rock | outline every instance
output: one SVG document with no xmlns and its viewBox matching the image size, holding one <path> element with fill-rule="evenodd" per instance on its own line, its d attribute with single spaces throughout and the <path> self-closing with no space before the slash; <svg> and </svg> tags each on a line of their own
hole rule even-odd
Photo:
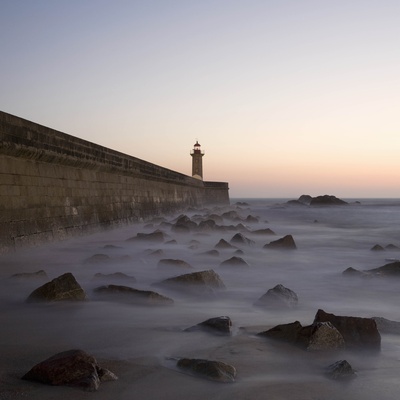
<svg viewBox="0 0 400 400">
<path fill-rule="evenodd" d="M 81 350 L 69 350 L 55 355 L 34 366 L 31 370 L 22 377 L 23 380 L 35 381 L 50 385 L 61 386 L 69 386 L 78 387 L 90 391 L 97 391 L 101 382 L 118 379 L 112 372 L 100 367 L 94 357 Z"/>
<path fill-rule="evenodd" d="M 226 335 L 230 335 L 232 327 L 232 322 L 230 318 L 226 316 L 211 318 L 196 325 L 186 329 L 184 330 L 188 332 L 202 330 L 222 334 Z"/>
<path fill-rule="evenodd" d="M 175 268 L 192 269 L 193 267 L 188 263 L 183 260 L 177 259 L 162 259 L 157 263 L 158 268 Z"/>
<path fill-rule="evenodd" d="M 335 316 L 337 315 L 327 313 L 320 309 L 318 310 L 314 320 L 314 324 L 320 322 L 329 322 L 340 332 L 344 339 L 347 349 L 380 351 L 381 345 L 381 337 L 377 328 L 376 322 L 371 318 L 352 317 L 344 316 Z"/>
<path fill-rule="evenodd" d="M 226 212 L 222 214 L 222 218 L 233 221 L 240 220 L 241 220 L 240 216 L 237 212 L 232 210 L 233 211 Z"/>
<path fill-rule="evenodd" d="M 345 342 L 343 337 L 337 329 L 329 322 L 319 322 L 314 324 L 311 333 L 307 347 L 307 351 L 317 351 L 336 350 L 340 350 L 345 348 Z"/>
<path fill-rule="evenodd" d="M 41 286 L 32 292 L 27 299 L 27 302 L 54 301 L 62 301 L 66 300 L 71 301 L 81 301 L 86 299 L 86 294 L 85 292 L 78 283 L 75 278 L 71 273 L 66 273 Z"/>
<path fill-rule="evenodd" d="M 385 246 L 385 249 L 388 250 L 399 250 L 399 247 L 393 244 L 387 244 L 389 245 Z"/>
<path fill-rule="evenodd" d="M 221 261 L 220 267 L 241 268 L 249 268 L 249 266 L 246 261 L 245 261 L 240 257 L 234 256 L 232 257 L 222 262 Z"/>
<path fill-rule="evenodd" d="M 400 322 L 390 320 L 380 317 L 372 317 L 372 319 L 376 322 L 377 326 L 378 329 L 380 333 L 391 334 L 400 334 Z"/>
<path fill-rule="evenodd" d="M 230 243 L 232 243 L 242 245 L 252 246 L 256 243 L 254 241 L 247 238 L 242 234 L 241 233 L 237 233 L 231 238 Z"/>
<path fill-rule="evenodd" d="M 215 246 L 215 248 L 222 249 L 231 249 L 236 247 L 234 246 L 233 246 L 229 243 L 223 239 L 221 239 Z"/>
<path fill-rule="evenodd" d="M 293 235 L 287 235 L 282 238 L 275 241 L 270 242 L 270 243 L 265 245 L 263 248 L 268 249 L 296 249 L 297 247 L 292 236 Z"/>
<path fill-rule="evenodd" d="M 296 293 L 280 284 L 278 284 L 273 288 L 268 290 L 263 296 L 259 298 L 255 305 L 259 306 L 272 307 L 283 307 L 290 308 L 295 307 L 298 303 L 298 297 Z"/>
<path fill-rule="evenodd" d="M 313 197 L 309 195 L 301 195 L 298 200 L 298 202 L 303 204 L 306 205 L 310 205 L 311 201 L 312 201 Z"/>
<path fill-rule="evenodd" d="M 43 270 L 38 270 L 40 271 L 29 273 L 17 273 L 12 275 L 11 278 L 15 278 L 30 279 L 48 279 L 47 273 Z"/>
<path fill-rule="evenodd" d="M 325 195 L 321 196 L 313 197 L 311 201 L 310 202 L 310 206 L 322 206 L 343 205 L 348 205 L 348 203 L 334 196 L 330 195 Z"/>
<path fill-rule="evenodd" d="M 298 337 L 303 327 L 299 321 L 294 321 L 296 322 L 285 324 L 281 324 L 274 327 L 266 331 L 258 333 L 257 335 L 267 337 L 276 340 L 278 340 L 294 344 L 298 341 Z"/>
<path fill-rule="evenodd" d="M 148 254 L 146 255 L 153 257 L 159 257 L 164 256 L 165 253 L 164 252 L 162 249 L 159 249 L 155 250 L 148 250 Z"/>
<path fill-rule="evenodd" d="M 106 280 L 124 280 L 132 282 L 136 282 L 136 279 L 132 276 L 130 276 L 120 272 L 117 272 L 109 274 L 97 273 L 96 273 L 93 278 L 93 279 Z"/>
<path fill-rule="evenodd" d="M 351 366 L 346 360 L 340 360 L 329 366 L 328 367 L 326 372 L 326 376 L 332 379 L 337 380 L 346 380 L 355 378 L 357 376 L 356 373 Z"/>
<path fill-rule="evenodd" d="M 169 278 L 159 283 L 158 285 L 168 287 L 184 290 L 191 293 L 196 294 L 200 294 L 204 295 L 209 294 L 213 294 L 215 290 L 225 289 L 225 286 L 218 274 L 211 270 L 207 270 L 203 271 L 197 272 L 181 275 L 176 277 Z"/>
<path fill-rule="evenodd" d="M 110 257 L 108 255 L 99 253 L 101 254 L 95 254 L 92 256 L 88 258 L 83 261 L 86 264 L 91 264 L 102 263 L 106 263 L 110 261 Z"/>
<path fill-rule="evenodd" d="M 175 302 L 170 298 L 153 291 L 141 290 L 135 289 L 131 287 L 119 285 L 106 285 L 94 289 L 95 293 L 102 295 L 106 295 L 115 299 L 119 300 L 123 299 L 128 300 L 132 300 L 135 304 L 146 305 L 170 305 Z"/>
<path fill-rule="evenodd" d="M 232 366 L 223 362 L 200 359 L 193 359 L 183 358 L 177 361 L 177 367 L 205 378 L 211 380 L 224 383 L 230 383 L 235 381 L 236 373 L 236 369 Z"/>
<path fill-rule="evenodd" d="M 364 277 L 368 275 L 366 273 L 353 268 L 354 267 L 348 267 L 344 272 L 343 270 L 342 275 L 349 276 L 351 276 Z"/>
<path fill-rule="evenodd" d="M 400 276 L 400 261 L 396 261 L 391 263 L 386 264 L 383 266 L 365 271 L 366 273 L 371 274 L 375 276 L 385 276 L 383 277 L 390 276 Z"/>
<path fill-rule="evenodd" d="M 371 249 L 371 251 L 383 251 L 385 250 L 381 245 L 378 244 L 374 245 Z"/>
<path fill-rule="evenodd" d="M 142 241 L 151 242 L 162 243 L 166 240 L 166 236 L 163 231 L 156 230 L 156 231 L 146 234 L 148 233 L 139 233 L 134 237 L 127 239 L 129 241 L 137 241 L 144 242 Z"/>
<path fill-rule="evenodd" d="M 208 251 L 207 251 L 201 254 L 212 256 L 215 257 L 217 257 L 221 254 L 216 250 L 210 250 Z"/>
<path fill-rule="evenodd" d="M 165 242 L 165 244 L 172 245 L 176 245 L 177 243 L 178 242 L 174 239 L 172 240 L 168 240 L 170 241 Z"/>
<path fill-rule="evenodd" d="M 216 222 L 212 219 L 208 219 L 204 221 L 202 221 L 199 223 L 198 228 L 200 231 L 211 231 L 215 229 L 217 225 L 216 226 Z"/>
<path fill-rule="evenodd" d="M 270 228 L 265 228 L 267 229 L 261 229 L 252 231 L 251 233 L 259 235 L 275 235 L 275 231 L 274 233 Z"/>
<path fill-rule="evenodd" d="M 245 220 L 246 223 L 258 223 L 259 221 L 259 219 L 258 218 L 251 215 L 248 215 Z"/>
<path fill-rule="evenodd" d="M 191 231 L 197 229 L 198 226 L 196 222 L 192 221 L 188 216 L 184 215 L 180 217 L 179 217 L 176 222 L 171 228 L 173 231 L 182 233 L 186 233 Z"/>
</svg>

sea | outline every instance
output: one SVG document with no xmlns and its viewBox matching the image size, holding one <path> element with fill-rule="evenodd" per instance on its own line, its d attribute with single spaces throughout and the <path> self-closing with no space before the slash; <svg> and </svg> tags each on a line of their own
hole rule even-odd
<svg viewBox="0 0 400 400">
<path fill-rule="evenodd" d="M 373 269 L 400 259 L 400 199 L 343 199 L 349 204 L 340 206 L 314 206 L 289 204 L 288 199 L 240 198 L 231 200 L 231 206 L 187 210 L 178 215 L 167 215 L 127 226 L 18 251 L 0 256 L 0 351 L 1 355 L 0 399 L 59 399 L 59 392 L 66 398 L 93 398 L 93 394 L 87 394 L 73 388 L 60 389 L 19 379 L 34 364 L 58 352 L 78 348 L 114 365 L 121 376 L 119 381 L 103 383 L 96 398 L 133 399 L 232 399 L 361 399 L 398 399 L 400 390 L 400 335 L 381 333 L 381 350 L 378 354 L 350 351 L 315 354 L 288 344 L 277 343 L 256 334 L 278 325 L 298 321 L 304 326 L 311 324 L 318 310 L 343 316 L 380 317 L 400 322 L 400 277 L 362 278 L 342 274 L 349 267 L 359 270 Z M 27 303 L 26 299 L 34 289 L 66 272 L 71 272 L 87 294 L 87 300 L 79 303 Z M 236 383 L 220 384 L 187 374 L 176 368 L 176 360 L 183 357 L 219 360 L 236 366 Z M 226 290 L 200 295 L 156 285 L 164 279 L 202 270 L 214 270 L 224 282 Z M 116 284 L 157 292 L 174 300 L 172 306 L 143 306 L 126 299 L 98 297 L 94 289 L 105 284 Z M 254 305 L 259 298 L 279 283 L 298 294 L 298 305 L 290 308 L 265 308 Z M 232 334 L 228 336 L 214 335 L 208 332 L 186 332 L 185 329 L 213 317 L 229 316 L 232 321 Z M 221 229 L 176 231 L 170 227 L 183 214 L 195 222 L 219 216 Z M 347 383 L 330 380 L 324 372 L 329 365 L 345 358 L 356 372 L 356 377 Z M 222 238 L 229 242 L 238 231 L 253 242 L 209 253 Z M 263 246 L 287 235 L 292 235 L 297 248 L 293 250 L 275 250 Z M 161 242 L 130 240 L 140 233 L 150 233 L 158 230 L 164 232 L 166 240 Z M 189 264 L 191 268 L 174 267 L 168 268 L 159 265 L 160 259 L 179 259 Z M 119 272 L 135 278 L 135 282 L 116 278 L 95 279 L 95 273 L 110 274 Z M 220 264 L 234 256 L 242 258 L 248 266 L 225 268 Z M 13 274 L 32 273 L 43 269 L 49 278 L 12 277 Z M 233 210 L 238 214 L 236 219 L 223 218 L 222 214 Z M 274 234 L 256 234 L 255 230 L 271 229 Z M 383 251 L 372 251 L 375 245 L 382 245 Z"/>
</svg>

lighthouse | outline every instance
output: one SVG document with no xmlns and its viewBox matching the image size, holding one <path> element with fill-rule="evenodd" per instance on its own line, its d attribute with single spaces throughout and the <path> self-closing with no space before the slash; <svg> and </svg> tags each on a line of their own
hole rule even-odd
<svg viewBox="0 0 400 400">
<path fill-rule="evenodd" d="M 201 180 L 203 179 L 203 175 L 202 158 L 204 155 L 204 151 L 201 150 L 201 145 L 200 145 L 197 140 L 193 148 L 190 153 L 192 157 L 192 175 L 193 177 Z"/>
</svg>

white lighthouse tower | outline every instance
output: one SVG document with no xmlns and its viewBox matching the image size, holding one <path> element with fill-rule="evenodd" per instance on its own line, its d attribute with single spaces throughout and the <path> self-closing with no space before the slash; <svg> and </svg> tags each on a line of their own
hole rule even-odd
<svg viewBox="0 0 400 400">
<path fill-rule="evenodd" d="M 201 150 L 201 145 L 200 145 L 197 140 L 193 148 L 190 153 L 192 157 L 192 175 L 193 177 L 198 179 L 203 180 L 203 173 L 202 158 L 204 155 L 204 151 Z"/>
</svg>

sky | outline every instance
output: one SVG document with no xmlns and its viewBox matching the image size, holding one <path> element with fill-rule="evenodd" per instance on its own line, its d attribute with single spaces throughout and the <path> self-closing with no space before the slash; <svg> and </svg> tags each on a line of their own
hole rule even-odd
<svg viewBox="0 0 400 400">
<path fill-rule="evenodd" d="M 140 0 L 0 0 L 0 110 L 191 176 L 190 151 L 197 139 L 205 152 L 203 166 L 204 180 L 229 182 L 231 198 L 245 197 L 296 198 L 303 194 L 317 195 L 330 194 L 343 198 L 385 197 L 400 198 L 400 1 L 396 0 Z"/>
</svg>

